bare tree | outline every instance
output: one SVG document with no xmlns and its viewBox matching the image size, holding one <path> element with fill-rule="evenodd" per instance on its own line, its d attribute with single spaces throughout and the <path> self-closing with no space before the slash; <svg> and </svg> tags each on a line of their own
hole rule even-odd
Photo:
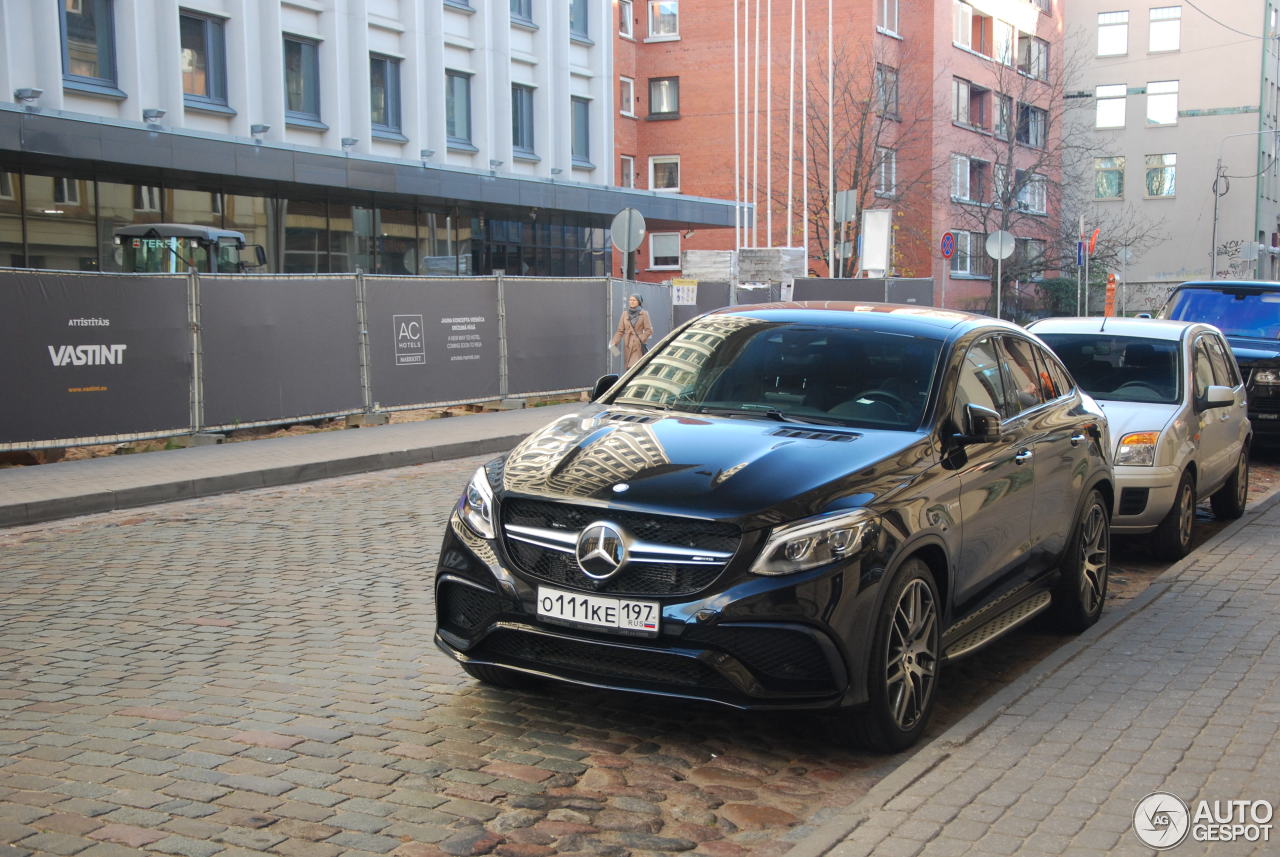
<svg viewBox="0 0 1280 857">
<path fill-rule="evenodd" d="M 828 123 L 828 92 L 825 54 L 816 62 L 809 75 L 808 134 L 795 150 L 791 166 L 797 176 L 790 196 L 792 208 L 808 223 L 810 257 L 824 259 L 832 275 L 850 275 L 852 260 L 832 253 L 841 242 L 850 248 L 858 246 L 860 222 L 855 215 L 847 224 L 835 223 L 836 236 L 831 236 L 833 194 L 828 169 L 829 142 L 833 161 L 834 191 L 852 191 L 855 213 L 870 208 L 892 208 L 895 213 L 895 259 L 899 264 L 915 240 L 928 243 L 928 217 L 910 216 L 921 210 L 935 169 L 928 157 L 934 124 L 931 92 L 916 76 L 905 75 L 869 43 L 850 45 L 839 41 L 832 47 L 832 96 Z M 788 186 L 775 171 L 773 199 L 775 218 L 788 207 Z M 774 148 L 787 152 L 786 123 L 775 123 Z M 809 165 L 807 208 L 799 165 L 807 152 Z M 784 154 L 780 169 L 785 172 L 788 163 Z"/>
</svg>

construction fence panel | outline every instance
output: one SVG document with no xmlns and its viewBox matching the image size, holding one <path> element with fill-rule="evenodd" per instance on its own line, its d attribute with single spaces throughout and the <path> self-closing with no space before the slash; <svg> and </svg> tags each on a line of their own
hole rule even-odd
<svg viewBox="0 0 1280 857">
<path fill-rule="evenodd" d="M 591 387 L 607 365 L 607 340 L 598 334 L 606 325 L 609 291 L 605 279 L 552 279 L 505 277 L 503 285 L 507 364 L 508 395 L 520 395 Z"/>
<path fill-rule="evenodd" d="M 188 278 L 169 276 L 118 277 L 70 272 L 0 270 L 0 389 L 0 447 L 25 448 L 111 442 L 149 434 L 176 434 L 191 429 L 192 338 L 188 318 Z"/>
<path fill-rule="evenodd" d="M 355 275 L 301 275 L 297 276 L 211 275 L 199 277 L 199 301 L 202 335 L 203 426 L 222 428 L 362 411 L 363 407 L 360 366 L 360 332 L 357 313 L 357 279 Z"/>
<path fill-rule="evenodd" d="M 798 278 L 794 282 L 793 299 L 799 301 L 844 301 L 901 303 L 933 306 L 933 280 L 928 278 Z"/>
<path fill-rule="evenodd" d="M 696 290 L 696 306 L 682 305 L 674 307 L 674 322 L 677 326 L 701 314 L 712 310 L 731 305 L 733 292 L 731 283 L 727 281 L 699 281 Z"/>
<path fill-rule="evenodd" d="M 457 279 L 365 277 L 371 399 L 374 410 L 444 402 L 491 399 L 499 396 L 500 362 L 498 285 L 495 278 Z"/>
</svg>

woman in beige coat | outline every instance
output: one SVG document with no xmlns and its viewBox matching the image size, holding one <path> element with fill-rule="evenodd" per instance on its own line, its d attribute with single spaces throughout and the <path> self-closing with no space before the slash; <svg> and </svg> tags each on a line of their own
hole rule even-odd
<svg viewBox="0 0 1280 857">
<path fill-rule="evenodd" d="M 647 349 L 647 344 L 653 333 L 651 322 L 647 311 L 643 310 L 641 296 L 632 294 L 628 299 L 628 308 L 622 312 L 615 334 L 610 342 L 611 351 L 621 342 L 623 347 L 624 368 L 629 369 L 637 362 Z"/>
</svg>

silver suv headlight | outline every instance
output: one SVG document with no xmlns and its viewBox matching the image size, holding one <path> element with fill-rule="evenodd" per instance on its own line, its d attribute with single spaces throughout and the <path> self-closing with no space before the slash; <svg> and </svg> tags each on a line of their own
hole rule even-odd
<svg viewBox="0 0 1280 857">
<path fill-rule="evenodd" d="M 750 569 L 752 573 L 772 576 L 789 574 L 824 565 L 854 554 L 858 551 L 867 535 L 873 531 L 874 514 L 860 508 L 854 511 L 830 513 L 801 520 L 773 528 L 759 556 Z"/>
<path fill-rule="evenodd" d="M 483 465 L 475 472 L 457 504 L 457 512 L 465 524 L 480 537 L 490 540 L 496 538 L 493 520 L 494 501 L 492 488 L 489 483 Z"/>
<path fill-rule="evenodd" d="M 1116 465 L 1141 465 L 1150 466 L 1154 464 L 1156 447 L 1158 443 L 1160 432 L 1154 431 L 1128 433 L 1121 438 L 1117 450 Z"/>
<path fill-rule="evenodd" d="M 1280 385 L 1280 370 L 1272 369 L 1261 369 L 1255 371 L 1252 376 L 1253 383 L 1260 386 L 1275 386 Z"/>
</svg>

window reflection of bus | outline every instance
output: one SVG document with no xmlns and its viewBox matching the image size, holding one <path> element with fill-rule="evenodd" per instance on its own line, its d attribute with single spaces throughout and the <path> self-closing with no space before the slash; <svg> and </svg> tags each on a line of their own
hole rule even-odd
<svg viewBox="0 0 1280 857">
<path fill-rule="evenodd" d="M 132 273 L 184 273 L 191 269 L 201 273 L 243 273 L 247 268 L 264 266 L 266 262 L 265 250 L 259 245 L 246 245 L 243 233 L 203 225 L 161 224 L 138 224 L 117 228 L 114 233 L 121 271 Z M 248 258 L 244 258 L 244 251 L 252 251 Z"/>
</svg>

